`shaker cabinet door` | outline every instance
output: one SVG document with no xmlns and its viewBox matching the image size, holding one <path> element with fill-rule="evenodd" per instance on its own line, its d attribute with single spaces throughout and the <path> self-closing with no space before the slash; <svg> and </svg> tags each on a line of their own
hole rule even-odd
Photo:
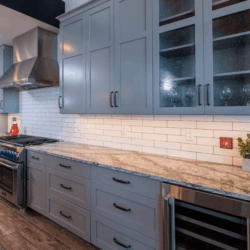
<svg viewBox="0 0 250 250">
<path fill-rule="evenodd" d="M 113 4 L 113 0 L 109 1 L 96 7 L 87 12 L 87 41 L 86 52 L 87 56 L 86 67 L 87 93 L 87 113 L 100 113 L 105 114 L 110 113 L 114 113 L 114 39 Z"/>
<path fill-rule="evenodd" d="M 58 102 L 60 109 L 60 113 L 69 113 L 77 114 L 86 113 L 86 94 L 85 71 L 85 44 L 84 37 L 85 23 L 83 13 L 66 21 L 61 24 L 60 35 L 60 66 L 61 70 L 60 73 L 61 91 L 60 96 Z"/>
<path fill-rule="evenodd" d="M 205 62 L 205 114 L 211 114 L 250 115 L 250 0 L 232 1 L 204 0 L 204 40 Z"/>
<path fill-rule="evenodd" d="M 152 97 L 152 0 L 115 0 L 115 90 L 114 97 L 115 113 L 126 114 L 149 114 L 153 112 Z"/>
<path fill-rule="evenodd" d="M 44 215 L 45 215 L 45 206 L 46 202 L 45 197 L 46 190 L 45 183 L 45 166 L 37 165 L 38 164 L 28 162 L 28 169 L 27 192 L 27 206 Z"/>
<path fill-rule="evenodd" d="M 3 113 L 3 89 L 0 89 L 0 113 Z"/>
<path fill-rule="evenodd" d="M 160 0 L 154 2 L 154 16 L 153 25 L 154 43 L 153 48 L 154 62 L 154 114 L 204 114 L 204 105 L 203 90 L 204 86 L 203 71 L 203 25 L 202 0 L 182 0 L 178 1 L 172 0 Z"/>
</svg>

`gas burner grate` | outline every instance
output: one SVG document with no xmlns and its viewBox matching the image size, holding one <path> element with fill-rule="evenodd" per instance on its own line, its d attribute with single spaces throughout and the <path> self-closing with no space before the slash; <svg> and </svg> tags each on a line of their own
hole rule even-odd
<svg viewBox="0 0 250 250">
<path fill-rule="evenodd" d="M 23 146 L 27 146 L 40 145 L 45 143 L 49 143 L 58 142 L 58 140 L 48 138 L 32 136 L 24 135 L 19 135 L 17 136 L 8 136 L 0 137 L 0 141 L 5 142 L 11 144 L 18 144 Z"/>
</svg>

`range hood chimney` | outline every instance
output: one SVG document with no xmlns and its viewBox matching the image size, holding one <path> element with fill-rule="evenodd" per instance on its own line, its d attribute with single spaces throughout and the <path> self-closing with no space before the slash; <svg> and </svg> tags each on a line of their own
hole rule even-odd
<svg viewBox="0 0 250 250">
<path fill-rule="evenodd" d="M 59 66 L 57 60 L 57 34 L 39 27 L 37 27 L 13 39 L 13 65 L 7 71 L 0 79 L 0 88 L 15 88 L 21 91 L 31 89 L 48 87 L 55 86 L 59 86 Z"/>
</svg>

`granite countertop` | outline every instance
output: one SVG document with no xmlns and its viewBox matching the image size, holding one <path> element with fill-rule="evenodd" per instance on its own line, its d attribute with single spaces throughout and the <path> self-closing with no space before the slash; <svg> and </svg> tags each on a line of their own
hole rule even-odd
<svg viewBox="0 0 250 250">
<path fill-rule="evenodd" d="M 68 159 L 103 167 L 150 178 L 174 184 L 223 195 L 250 201 L 250 173 L 244 172 L 240 166 L 236 166 L 213 163 L 161 156 L 103 147 L 93 146 L 78 143 L 68 142 L 56 142 L 58 143 L 47 144 L 36 146 L 27 147 L 27 149 Z"/>
</svg>

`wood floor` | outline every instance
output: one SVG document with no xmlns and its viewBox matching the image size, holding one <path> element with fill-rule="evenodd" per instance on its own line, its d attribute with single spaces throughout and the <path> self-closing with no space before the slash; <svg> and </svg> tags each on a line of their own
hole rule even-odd
<svg viewBox="0 0 250 250">
<path fill-rule="evenodd" d="M 97 248 L 55 223 L 31 209 L 27 209 L 26 213 L 21 213 L 18 208 L 2 198 L 0 198 L 0 249 L 9 250 L 48 250 L 67 250 L 71 249 L 84 250 L 99 250 Z"/>
</svg>

